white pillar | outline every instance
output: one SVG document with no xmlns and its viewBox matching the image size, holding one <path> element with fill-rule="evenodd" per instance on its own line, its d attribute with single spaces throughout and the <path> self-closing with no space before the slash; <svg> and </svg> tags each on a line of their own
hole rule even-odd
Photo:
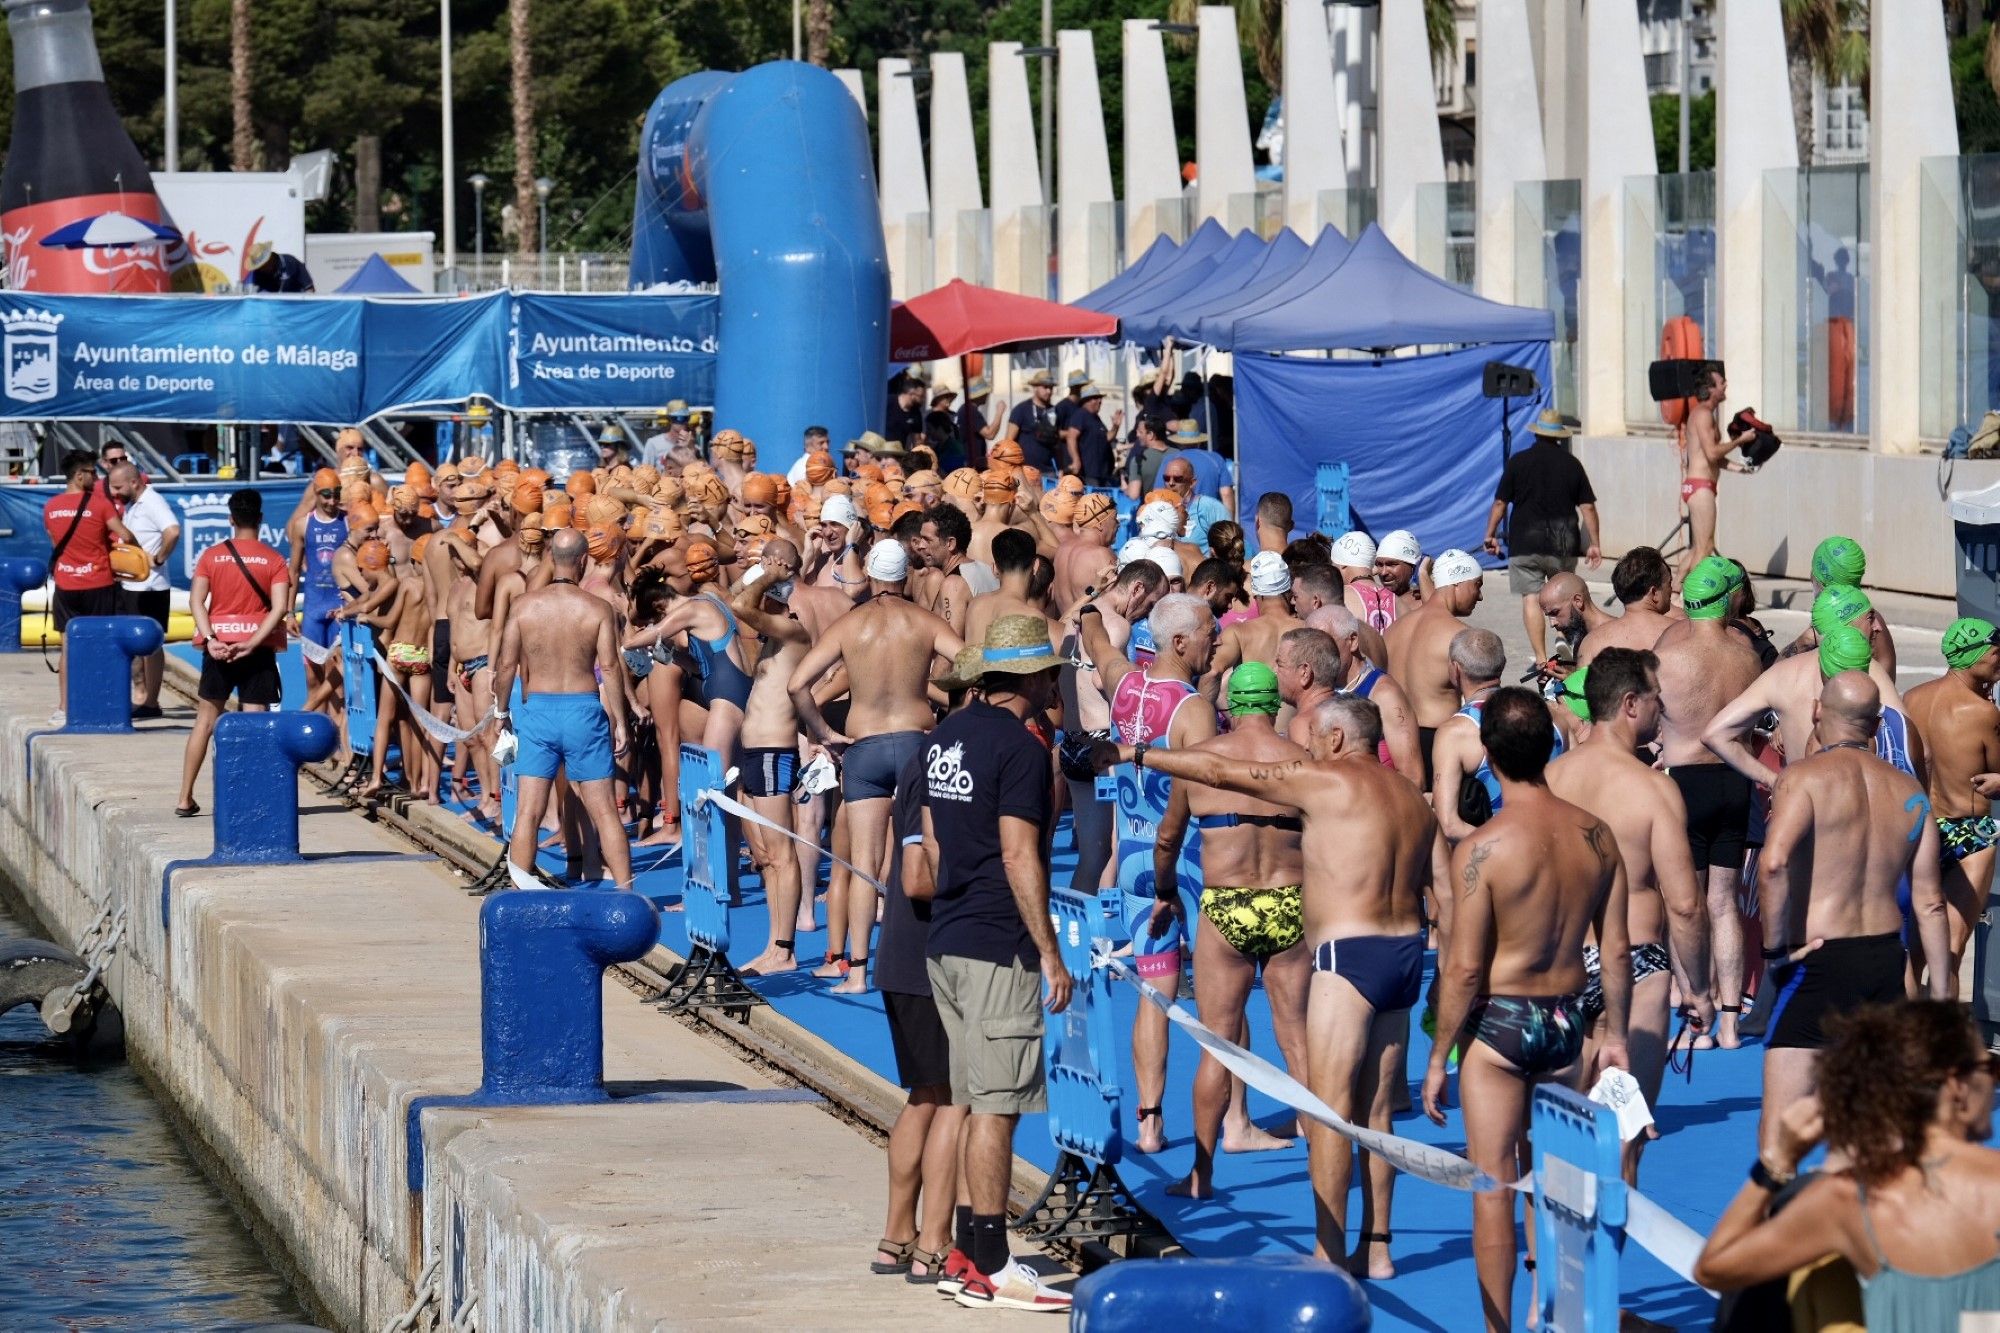
<svg viewBox="0 0 2000 1333">
<path fill-rule="evenodd" d="M 1078 298 L 1116 276 L 1117 246 L 1115 204 L 1092 33 L 1087 30 L 1065 30 L 1057 33 L 1058 63 L 1057 137 L 1063 149 L 1057 160 L 1059 298 L 1066 301 Z"/>
<path fill-rule="evenodd" d="M 1367 189 L 1374 181 L 1373 171 L 1378 158 L 1375 149 L 1374 52 L 1377 9 L 1354 6 L 1334 6 L 1330 11 L 1334 87 L 1343 134 L 1348 190 Z"/>
<path fill-rule="evenodd" d="M 1242 75 L 1242 55 L 1233 7 L 1206 5 L 1199 7 L 1196 104 L 1197 220 L 1212 218 L 1231 226 L 1230 197 L 1254 195 L 1256 187 L 1248 113 Z M 1238 218 L 1233 230 L 1248 225 L 1248 219 Z"/>
<path fill-rule="evenodd" d="M 1528 19 L 1529 0 L 1479 0 L 1477 14 L 1479 65 L 1479 131 L 1475 137 L 1476 283 L 1480 295 L 1512 304 L 1516 299 L 1515 226 L 1518 185 L 1548 179 L 1540 100 L 1535 76 Z"/>
<path fill-rule="evenodd" d="M 1328 35 L 1326 9 L 1321 0 L 1286 0 L 1284 11 L 1283 66 L 1284 126 L 1284 212 L 1286 224 L 1301 237 L 1313 238 L 1319 230 L 1318 196 L 1322 191 L 1346 190 L 1348 177 L 1339 103 L 1335 89 L 1333 55 Z"/>
<path fill-rule="evenodd" d="M 1586 67 L 1582 0 L 1528 0 L 1530 31 L 1534 41 L 1536 77 L 1541 93 L 1541 109 L 1548 180 L 1579 179 L 1583 173 L 1583 118 Z M 1482 52 L 1480 75 L 1482 82 L 1491 75 Z M 1486 97 L 1481 93 L 1482 111 Z"/>
<path fill-rule="evenodd" d="M 988 146 L 994 256 L 994 285 L 1001 290 L 1041 296 L 1046 294 L 1047 239 L 1037 149 L 1035 118 L 1030 101 L 1027 68 L 1018 41 L 989 44 L 989 115 Z M 1025 253 L 1039 247 L 1039 255 Z"/>
<path fill-rule="evenodd" d="M 1384 233 L 1407 256 L 1415 257 L 1418 187 L 1446 181 L 1429 44 L 1421 5 L 1412 0 L 1391 1 L 1380 12 L 1379 138 L 1377 218 Z"/>
<path fill-rule="evenodd" d="M 1125 19 L 1122 24 L 1123 195 L 1125 203 L 1125 242 L 1127 263 L 1137 259 L 1162 231 L 1185 239 L 1184 215 L 1176 211 L 1173 217 L 1162 216 L 1162 202 L 1178 205 L 1181 197 L 1180 165 L 1162 36 L 1152 19 Z"/>
<path fill-rule="evenodd" d="M 929 192 L 926 184 L 921 134 L 910 62 L 899 57 L 878 60 L 877 81 L 879 116 L 877 183 L 891 274 L 892 296 L 903 299 L 929 289 Z"/>
<path fill-rule="evenodd" d="M 1628 177 L 1655 174 L 1656 164 L 1636 5 L 1594 2 L 1585 9 L 1587 108 L 1582 190 L 1583 232 L 1579 303 L 1578 382 L 1581 415 L 1587 434 L 1622 434 L 1625 422 L 1624 201 Z"/>
<path fill-rule="evenodd" d="M 933 277 L 936 286 L 958 277 L 977 284 L 982 276 L 977 265 L 978 212 L 983 206 L 975 140 L 964 57 L 959 53 L 940 52 L 930 56 L 930 212 L 935 255 Z"/>
<path fill-rule="evenodd" d="M 862 72 L 857 69 L 839 69 L 832 72 L 850 92 L 866 120 L 869 114 Z"/>
<path fill-rule="evenodd" d="M 1868 275 L 1869 344 L 1862 352 L 1868 358 L 1870 447 L 1887 453 L 1912 453 L 1918 450 L 1921 373 L 1922 316 L 1919 295 L 1924 261 L 1921 223 L 1922 159 L 1959 154 L 1943 10 L 1918 3 L 1897 7 L 1895 21 L 1871 23 L 1870 196 L 1870 249 Z"/>
<path fill-rule="evenodd" d="M 1725 360 L 1734 391 L 1749 403 L 1767 403 L 1765 374 L 1766 280 L 1764 257 L 1768 171 L 1794 169 L 1798 164 L 1793 110 L 1788 80 L 1771 78 L 1771 70 L 1782 68 L 1787 54 L 1779 11 L 1766 0 L 1719 0 L 1715 16 L 1717 63 L 1716 179 L 1718 306 L 1710 355 Z M 1790 334 L 1768 350 L 1780 359 L 1794 354 L 1795 340 Z"/>
</svg>

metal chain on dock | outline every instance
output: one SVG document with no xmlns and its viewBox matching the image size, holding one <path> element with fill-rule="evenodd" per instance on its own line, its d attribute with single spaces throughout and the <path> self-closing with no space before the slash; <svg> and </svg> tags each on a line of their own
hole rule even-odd
<svg viewBox="0 0 2000 1333">
<path fill-rule="evenodd" d="M 479 1303 L 479 1296 L 475 1294 L 468 1298 L 451 1324 L 451 1333 L 476 1333 L 478 1326 L 476 1315 Z"/>
<path fill-rule="evenodd" d="M 105 969 L 113 958 L 125 931 L 127 922 L 127 908 L 121 905 L 110 918 L 108 927 L 104 926 L 105 915 L 101 914 L 86 933 L 79 952 L 87 967 L 86 975 L 71 986 L 64 998 L 52 1008 L 44 1003 L 43 1022 L 50 1032 L 61 1036 L 71 1030 L 76 1014 L 98 985 Z"/>
<path fill-rule="evenodd" d="M 422 1312 L 442 1295 L 441 1257 L 433 1257 L 418 1279 L 415 1297 L 411 1306 L 384 1327 L 384 1333 L 412 1333 Z"/>
</svg>

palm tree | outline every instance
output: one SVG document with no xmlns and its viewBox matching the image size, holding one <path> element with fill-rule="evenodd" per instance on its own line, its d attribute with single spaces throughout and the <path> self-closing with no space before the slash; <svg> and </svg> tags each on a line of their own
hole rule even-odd
<svg viewBox="0 0 2000 1333">
<path fill-rule="evenodd" d="M 1865 97 L 1869 60 L 1867 0 L 1779 0 L 1788 56 L 1788 73 L 1795 125 L 1799 163 L 1803 167 L 1813 164 L 1816 144 L 1816 126 L 1813 114 L 1813 83 L 1815 74 L 1828 86 L 1843 83 L 1861 84 Z"/>
<path fill-rule="evenodd" d="M 535 255 L 538 249 L 536 178 L 536 126 L 532 50 L 532 14 L 530 0 L 509 0 L 512 121 L 515 146 L 515 205 L 518 224 L 518 253 L 524 258 Z"/>
<path fill-rule="evenodd" d="M 1253 48 L 1260 75 L 1268 88 L 1282 89 L 1282 45 L 1284 0 L 1234 0 L 1239 39 Z M 1455 0 L 1423 0 L 1426 29 L 1434 66 L 1454 52 L 1456 44 Z M 1169 0 L 1170 22 L 1193 24 L 1202 0 Z"/>
<path fill-rule="evenodd" d="M 808 62 L 824 68 L 830 65 L 833 22 L 830 0 L 807 0 L 804 19 L 805 57 Z"/>
<path fill-rule="evenodd" d="M 253 115 L 253 48 L 250 0 L 232 0 L 230 30 L 230 94 L 232 117 L 231 167 L 239 172 L 257 170 L 259 155 Z"/>
</svg>

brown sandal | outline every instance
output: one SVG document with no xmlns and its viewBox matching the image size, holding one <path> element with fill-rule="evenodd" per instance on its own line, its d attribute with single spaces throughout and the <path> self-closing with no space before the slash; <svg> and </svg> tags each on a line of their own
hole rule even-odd
<svg viewBox="0 0 2000 1333">
<path fill-rule="evenodd" d="M 877 1275 L 907 1274 L 911 1267 L 910 1257 L 915 1248 L 915 1238 L 906 1242 L 895 1242 L 883 1236 L 878 1242 L 878 1252 L 895 1256 L 897 1262 L 887 1263 L 871 1261 L 870 1272 Z"/>
<path fill-rule="evenodd" d="M 915 1285 L 935 1285 L 942 1276 L 946 1258 L 951 1248 L 949 1243 L 935 1253 L 924 1250 L 921 1246 L 912 1244 L 910 1254 L 913 1262 L 911 1268 L 905 1275 L 906 1282 Z M 914 1271 L 914 1266 L 921 1264 L 927 1271 L 921 1274 Z"/>
</svg>

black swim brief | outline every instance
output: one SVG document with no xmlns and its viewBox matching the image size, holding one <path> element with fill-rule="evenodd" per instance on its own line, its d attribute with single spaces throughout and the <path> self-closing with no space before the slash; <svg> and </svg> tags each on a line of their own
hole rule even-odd
<svg viewBox="0 0 2000 1333">
<path fill-rule="evenodd" d="M 1591 1025 L 1604 1011 L 1600 955 L 1596 945 L 1585 945 L 1583 951 L 1585 967 L 1588 979 L 1579 1001 L 1584 1022 Z M 1632 982 L 1635 987 L 1652 976 L 1670 971 L 1671 964 L 1666 947 L 1656 942 L 1633 946 L 1630 951 Z"/>
<path fill-rule="evenodd" d="M 451 655 L 451 621 L 447 618 L 441 618 L 434 621 L 431 651 L 431 660 L 437 668 L 433 673 L 433 701 L 441 703 L 452 701 L 451 673 L 447 668 L 453 659 Z"/>
<path fill-rule="evenodd" d="M 1432 791 L 1434 783 L 1434 768 L 1433 751 L 1437 728 L 1425 727 L 1420 725 L 1418 729 L 1423 768 L 1423 790 L 1427 793 Z"/>
<path fill-rule="evenodd" d="M 898 776 L 907 761 L 922 748 L 926 733 L 918 730 L 906 730 L 865 737 L 855 740 L 841 757 L 843 799 L 851 801 L 891 798 L 895 794 Z"/>
<path fill-rule="evenodd" d="M 1532 1078 L 1549 1075 L 1575 1064 L 1582 1054 L 1586 1027 L 1580 1011 L 1580 993 L 1557 996 L 1480 996 L 1474 1003 L 1467 1022 L 1472 1036 L 1485 1044 L 1523 1075 Z"/>
<path fill-rule="evenodd" d="M 1771 970 L 1772 981 L 1778 988 L 1766 1039 L 1766 1049 L 1789 1048 L 1822 1049 L 1828 1041 L 1824 1028 L 1825 1018 L 1872 1003 L 1896 1004 L 1905 998 L 1904 976 L 1908 957 L 1899 931 L 1872 936 L 1831 939 L 1796 962 L 1775 964 Z"/>
<path fill-rule="evenodd" d="M 1314 954 L 1311 969 L 1316 973 L 1329 973 L 1346 979 L 1377 1014 L 1412 1009 L 1421 997 L 1426 935 L 1422 930 L 1410 935 L 1349 937 L 1321 942 Z"/>
<path fill-rule="evenodd" d="M 742 792 L 747 797 L 765 797 L 784 796 L 793 792 L 799 765 L 795 747 L 747 747 L 743 749 L 740 767 Z"/>
<path fill-rule="evenodd" d="M 1740 871 L 1745 861 L 1753 786 L 1750 780 L 1725 763 L 1676 766 L 1667 771 L 1681 793 L 1687 812 L 1687 833 L 1696 871 L 1712 866 Z"/>
</svg>

